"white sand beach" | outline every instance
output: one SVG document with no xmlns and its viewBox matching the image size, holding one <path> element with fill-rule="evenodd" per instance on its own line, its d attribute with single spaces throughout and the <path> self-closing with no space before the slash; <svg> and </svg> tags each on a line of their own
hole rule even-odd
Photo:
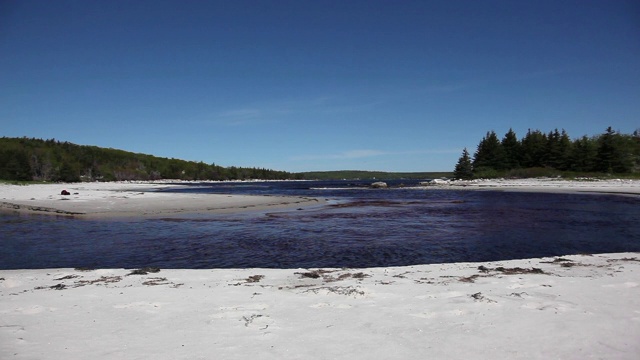
<svg viewBox="0 0 640 360">
<path fill-rule="evenodd" d="M 0 184 L 0 210 L 16 211 L 20 212 L 81 217 L 103 218 L 131 216 L 158 217 L 194 213 L 223 213 L 243 211 L 301 207 L 320 204 L 321 200 L 313 198 L 276 196 L 256 196 L 209 194 L 163 193 L 156 190 L 167 188 L 184 186 L 179 183 L 154 183 L 115 182 L 111 183 L 83 183 L 61 184 L 21 185 Z M 62 190 L 68 191 L 71 195 L 61 195 Z"/>
<path fill-rule="evenodd" d="M 109 269 L 87 271 L 62 269 L 0 271 L 0 359 L 478 359 L 637 359 L 640 352 L 640 253 L 621 253 L 479 263 L 440 264 L 389 268 L 350 269 L 312 269 L 161 270 L 155 272 Z"/>
<path fill-rule="evenodd" d="M 481 190 L 506 191 L 547 192 L 554 193 L 607 193 L 623 195 L 640 195 L 640 181 L 636 180 L 622 179 L 598 179 L 568 180 L 549 178 L 537 178 L 533 179 L 487 179 L 444 181 L 435 183 L 429 186 L 431 188 L 454 189 Z"/>
<path fill-rule="evenodd" d="M 358 269 L 226 269 L 204 270 L 161 269 L 94 269 L 0 270 L 0 359 L 405 359 L 637 359 L 640 354 L 640 252 L 567 256 L 486 263 L 465 263 Z M 36 208 L 95 216 L 176 214 L 207 211 L 241 211 L 250 208 L 318 204 L 314 199 L 212 195 L 179 195 L 144 191 L 169 184 L 106 184 L 34 185 L 24 186 L 0 185 L 0 200 L 11 210 L 39 212 Z M 526 181 L 510 187 L 503 181 L 486 182 L 466 187 L 545 191 L 579 191 L 639 194 L 638 182 L 589 182 L 587 189 L 579 182 Z M 58 193 L 64 188 L 73 194 L 64 198 Z"/>
</svg>

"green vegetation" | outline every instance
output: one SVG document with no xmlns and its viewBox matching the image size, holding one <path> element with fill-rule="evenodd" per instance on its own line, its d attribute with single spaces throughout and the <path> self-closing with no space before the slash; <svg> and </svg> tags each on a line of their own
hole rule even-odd
<svg viewBox="0 0 640 360">
<path fill-rule="evenodd" d="M 77 145 L 73 143 L 29 138 L 13 138 L 1 137 L 0 142 L 0 179 L 16 183 L 30 181 L 57 182 L 135 180 L 179 179 L 188 180 L 233 180 L 256 179 L 276 180 L 296 178 L 296 175 L 287 172 L 256 168 L 224 167 L 212 164 L 156 157 L 151 155 L 139 154 L 116 149 Z"/>
<path fill-rule="evenodd" d="M 467 149 L 464 147 L 463 153 L 455 167 L 454 173 L 454 177 L 460 179 L 469 179 L 473 178 L 473 168 L 470 156 Z"/>
<path fill-rule="evenodd" d="M 640 177 L 640 131 L 636 130 L 633 134 L 621 134 L 610 127 L 602 134 L 590 137 L 584 136 L 572 141 L 566 131 L 556 129 L 546 134 L 538 130 L 529 130 L 520 141 L 511 128 L 500 141 L 495 132 L 491 130 L 480 142 L 471 162 L 468 151 L 464 149 L 454 172 L 454 177 L 461 179 L 507 177 L 521 177 L 562 176 L 566 177 L 615 175 L 622 177 Z"/>
<path fill-rule="evenodd" d="M 299 173 L 302 179 L 309 180 L 340 180 L 345 179 L 350 180 L 361 179 L 365 180 L 378 179 L 390 180 L 401 179 L 430 179 L 453 176 L 451 172 L 413 172 L 405 173 L 383 172 L 347 170 L 344 171 L 305 172 Z"/>
</svg>

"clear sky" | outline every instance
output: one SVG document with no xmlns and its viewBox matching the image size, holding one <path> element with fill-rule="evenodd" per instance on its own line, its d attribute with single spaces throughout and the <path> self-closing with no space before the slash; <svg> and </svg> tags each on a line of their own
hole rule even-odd
<svg viewBox="0 0 640 360">
<path fill-rule="evenodd" d="M 14 1 L 0 0 L 0 136 L 44 138 L 230 166 L 263 167 L 294 172 L 318 170 L 451 171 L 465 146 L 472 152 L 488 130 L 495 130 L 501 138 L 511 126 L 521 138 L 529 128 L 545 131 L 564 128 L 573 137 L 601 134 L 608 126 L 628 134 L 640 127 L 640 2 L 615 0 L 393 1 L 354 0 L 194 1 Z"/>
</svg>

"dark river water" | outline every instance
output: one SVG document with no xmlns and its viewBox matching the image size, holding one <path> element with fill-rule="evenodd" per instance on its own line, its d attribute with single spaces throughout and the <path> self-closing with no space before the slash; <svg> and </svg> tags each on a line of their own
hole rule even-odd
<svg viewBox="0 0 640 360">
<path fill-rule="evenodd" d="M 640 197 L 601 195 L 419 189 L 397 187 L 397 181 L 391 189 L 370 189 L 362 182 L 276 182 L 196 185 L 173 191 L 212 193 L 311 196 L 329 200 L 327 205 L 312 208 L 219 215 L 195 215 L 161 219 L 87 220 L 49 216 L 0 214 L 0 269 L 74 267 L 103 268 L 131 268 L 147 266 L 167 268 L 247 268 L 374 267 L 456 262 L 488 261 L 588 253 L 640 251 Z"/>
</svg>

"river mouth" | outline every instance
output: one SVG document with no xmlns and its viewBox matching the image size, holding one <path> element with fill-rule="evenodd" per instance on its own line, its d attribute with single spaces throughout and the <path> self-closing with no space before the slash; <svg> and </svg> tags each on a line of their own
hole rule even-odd
<svg viewBox="0 0 640 360">
<path fill-rule="evenodd" d="M 196 215 L 147 219 L 89 220 L 45 216 L 0 214 L 0 266 L 4 269 L 78 267 L 97 268 L 134 268 L 148 266 L 164 268 L 315 268 L 334 267 L 361 268 L 459 262 L 477 262 L 589 253 L 640 252 L 640 202 L 638 198 L 608 195 L 552 194 L 523 192 L 426 190 L 422 189 L 370 190 L 338 188 L 331 184 L 333 190 L 315 190 L 308 184 L 297 184 L 293 190 L 286 184 L 261 184 L 258 191 L 278 195 L 321 196 L 327 203 L 318 207 L 238 214 Z M 250 185 L 229 192 L 235 194 L 256 192 Z M 207 187 L 193 187 L 190 192 L 209 192 Z"/>
</svg>

